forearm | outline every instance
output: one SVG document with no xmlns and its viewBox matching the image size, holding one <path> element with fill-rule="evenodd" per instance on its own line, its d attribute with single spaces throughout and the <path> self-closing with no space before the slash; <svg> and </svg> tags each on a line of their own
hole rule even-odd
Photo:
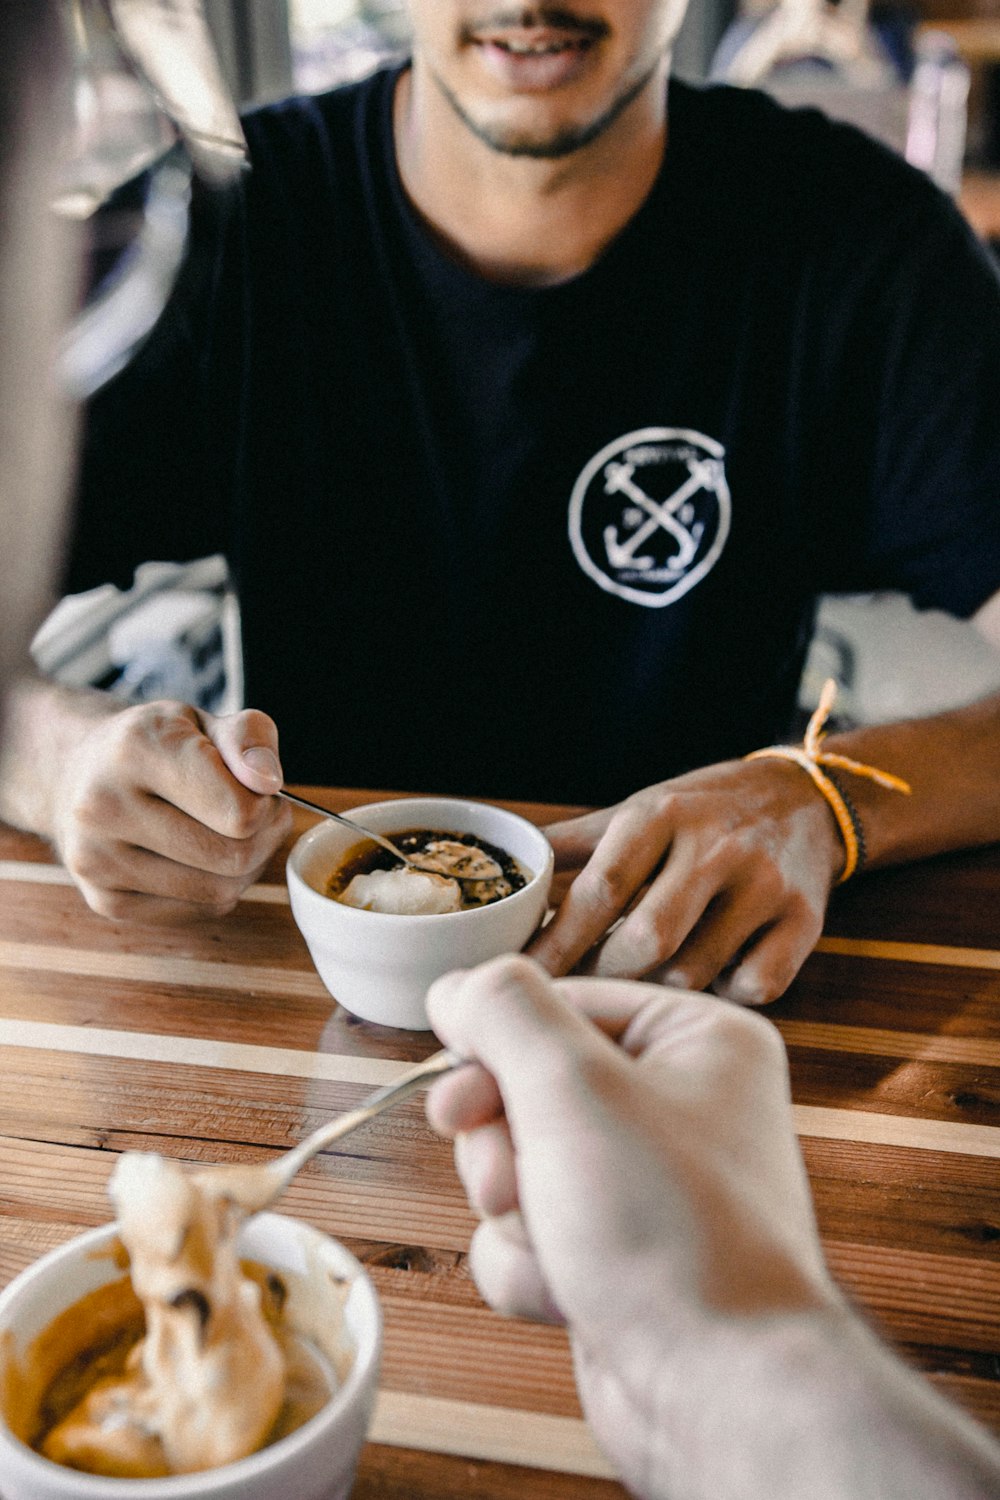
<svg viewBox="0 0 1000 1500">
<path fill-rule="evenodd" d="M 891 1354 L 845 1305 L 816 1314 L 764 1320 L 752 1331 L 744 1324 L 721 1325 L 686 1359 L 668 1354 L 650 1421 L 654 1436 L 645 1480 L 638 1491 L 650 1500 L 818 1500 L 986 1500 L 1000 1493 L 1000 1449 L 982 1429 Z"/>
<path fill-rule="evenodd" d="M 890 865 L 954 849 L 1000 842 L 1000 694 L 967 707 L 927 718 L 864 728 L 829 736 L 821 747 L 898 775 L 910 784 L 911 794 L 907 796 L 844 770 L 835 773 L 857 809 L 864 831 L 868 866 Z"/>
<path fill-rule="evenodd" d="M 24 676 L 13 686 L 8 700 L 3 742 L 0 746 L 0 818 L 16 827 L 54 838 L 58 779 L 87 725 L 97 719 L 120 711 L 122 705 L 106 694 L 92 690 L 68 688 L 34 676 Z"/>
</svg>

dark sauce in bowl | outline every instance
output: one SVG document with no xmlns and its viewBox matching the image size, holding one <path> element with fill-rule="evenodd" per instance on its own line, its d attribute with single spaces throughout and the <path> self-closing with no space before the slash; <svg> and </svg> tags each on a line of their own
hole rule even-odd
<svg viewBox="0 0 1000 1500">
<path fill-rule="evenodd" d="M 441 840 L 464 845 L 481 851 L 495 861 L 501 872 L 500 877 L 462 884 L 462 909 L 472 909 L 501 900 L 526 886 L 532 876 L 510 853 L 475 834 L 417 828 L 399 832 L 388 831 L 387 835 L 405 853 L 417 858 L 428 850 L 429 845 Z M 353 847 L 332 873 L 323 889 L 325 894 L 337 900 L 355 876 L 400 868 L 400 862 L 390 852 L 374 842 L 367 841 Z"/>
</svg>

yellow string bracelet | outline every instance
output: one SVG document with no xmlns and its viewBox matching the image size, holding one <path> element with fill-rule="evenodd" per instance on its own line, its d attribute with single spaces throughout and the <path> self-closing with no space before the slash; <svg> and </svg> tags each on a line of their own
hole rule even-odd
<svg viewBox="0 0 1000 1500">
<path fill-rule="evenodd" d="M 835 700 L 837 688 L 834 679 L 828 679 L 824 685 L 818 705 L 809 722 L 801 747 L 777 745 L 756 750 L 744 758 L 750 760 L 760 758 L 783 758 L 795 762 L 808 774 L 832 811 L 845 848 L 845 863 L 836 883 L 844 884 L 863 866 L 865 855 L 863 826 L 851 799 L 832 776 L 821 767 L 835 767 L 869 779 L 884 787 L 909 795 L 911 786 L 899 777 L 833 752 L 820 750 L 825 733 L 823 728 Z"/>
</svg>

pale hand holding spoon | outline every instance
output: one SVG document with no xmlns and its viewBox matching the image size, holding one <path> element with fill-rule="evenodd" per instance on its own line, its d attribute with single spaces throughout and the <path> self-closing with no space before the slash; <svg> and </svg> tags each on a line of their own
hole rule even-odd
<svg viewBox="0 0 1000 1500">
<path fill-rule="evenodd" d="M 249 1214 L 263 1210 L 281 1194 L 302 1166 L 317 1153 L 408 1096 L 434 1077 L 460 1065 L 463 1060 L 447 1050 L 441 1050 L 414 1066 L 393 1082 L 373 1092 L 355 1109 L 348 1111 L 314 1131 L 294 1148 L 262 1165 L 242 1164 L 216 1165 L 198 1169 L 191 1174 L 199 1184 L 207 1188 L 217 1197 L 229 1197 Z"/>
</svg>

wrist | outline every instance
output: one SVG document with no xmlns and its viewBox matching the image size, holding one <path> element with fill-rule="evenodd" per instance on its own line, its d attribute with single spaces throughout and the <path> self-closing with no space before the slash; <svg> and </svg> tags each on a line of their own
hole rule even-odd
<svg viewBox="0 0 1000 1500">
<path fill-rule="evenodd" d="M 91 723 L 121 712 L 124 706 L 106 694 L 91 690 L 67 688 L 33 676 L 17 682 L 9 695 L 0 763 L 0 817 L 13 825 L 49 839 L 57 838 L 61 788 Z"/>
<path fill-rule="evenodd" d="M 735 1500 L 767 1496 L 769 1500 L 881 1500 L 888 1494 L 906 1494 L 910 1500 L 984 1500 L 997 1493 L 1000 1461 L 993 1443 L 966 1415 L 942 1399 L 925 1379 L 904 1366 L 838 1295 L 824 1307 L 808 1312 L 716 1321 L 695 1347 L 665 1353 L 649 1402 L 644 1482 L 638 1491 L 649 1500 Z"/>
</svg>

